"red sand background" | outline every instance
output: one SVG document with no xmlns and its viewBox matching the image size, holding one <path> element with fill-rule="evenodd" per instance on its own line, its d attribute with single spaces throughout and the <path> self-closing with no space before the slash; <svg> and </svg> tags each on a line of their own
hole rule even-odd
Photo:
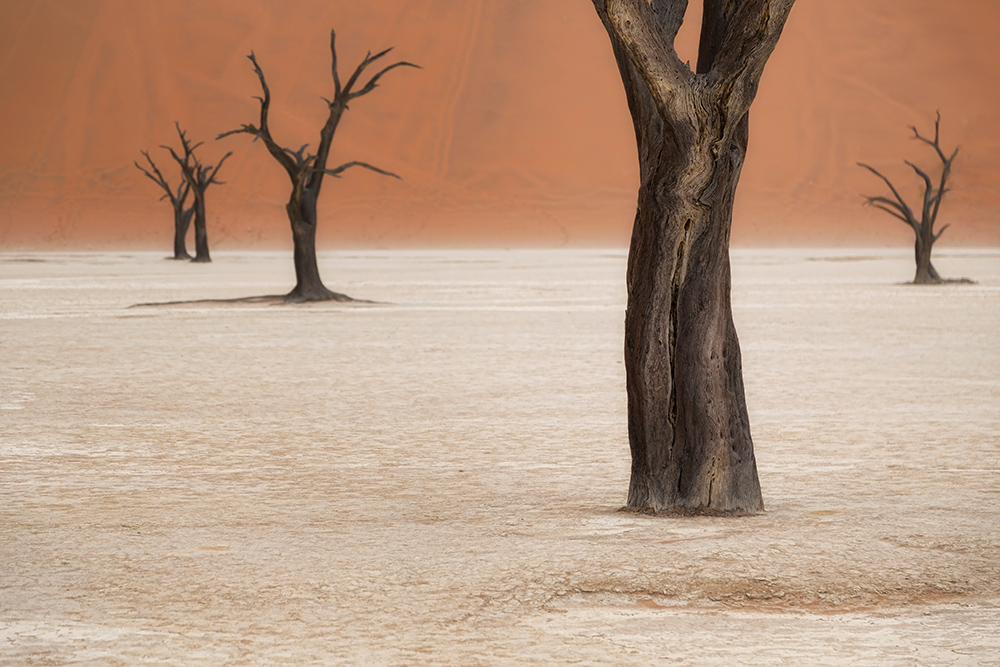
<svg viewBox="0 0 1000 667">
<path fill-rule="evenodd" d="M 625 244 L 634 208 L 636 169 L 630 121 L 606 38 L 588 0 L 383 0 L 376 2 L 224 0 L 2 0 L 0 9 L 0 247 L 170 248 L 171 214 L 156 188 L 131 165 L 145 147 L 169 166 L 158 145 L 174 141 L 172 122 L 180 121 L 211 161 L 233 149 L 221 177 L 229 184 L 209 190 L 209 236 L 215 249 L 291 245 L 283 208 L 288 189 L 282 169 L 245 135 L 212 142 L 217 133 L 257 119 L 257 82 L 245 55 L 254 49 L 272 86 L 272 133 L 288 147 L 315 141 L 326 110 L 319 96 L 330 94 L 328 30 L 337 28 L 342 73 L 351 70 L 368 49 L 396 46 L 395 56 L 421 64 L 424 70 L 394 70 L 376 92 L 355 102 L 339 131 L 332 163 L 362 159 L 403 175 L 402 182 L 355 170 L 328 185 L 321 200 L 321 243 L 326 246 Z M 939 223 L 953 222 L 942 244 L 1000 245 L 1000 4 L 994 0 L 799 0 L 764 78 L 752 115 L 751 147 L 738 197 L 734 234 L 736 244 L 904 245 L 911 242 L 909 230 L 885 214 L 861 207 L 860 193 L 882 194 L 880 183 L 855 165 L 860 159 L 884 169 L 915 197 L 918 185 L 902 159 L 936 167 L 933 152 L 909 138 L 908 124 L 930 132 L 935 109 L 941 109 L 943 144 L 962 147 Z M 694 21 L 689 21 L 682 56 L 693 58 Z"/>
</svg>

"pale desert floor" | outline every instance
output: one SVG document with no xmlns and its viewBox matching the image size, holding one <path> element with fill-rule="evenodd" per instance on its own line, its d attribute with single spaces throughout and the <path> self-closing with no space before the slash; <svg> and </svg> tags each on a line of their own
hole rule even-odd
<svg viewBox="0 0 1000 667">
<path fill-rule="evenodd" d="M 293 284 L 290 253 L 217 253 L 211 266 L 165 261 L 160 253 L 3 253 L 0 262 L 0 665 L 432 664 L 437 665 L 1000 665 L 1000 250 L 939 250 L 941 274 L 976 278 L 978 285 L 911 287 L 911 252 L 900 250 L 735 250 L 733 295 L 766 513 L 748 518 L 667 518 L 621 513 L 629 471 L 621 358 L 625 251 L 362 251 L 323 254 L 320 262 L 328 286 L 377 305 L 200 304 L 129 308 L 136 303 L 281 293 Z"/>
</svg>

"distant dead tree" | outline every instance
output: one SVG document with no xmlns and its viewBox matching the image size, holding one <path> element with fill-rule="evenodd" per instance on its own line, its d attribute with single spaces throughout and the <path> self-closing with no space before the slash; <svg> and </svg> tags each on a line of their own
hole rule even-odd
<svg viewBox="0 0 1000 667">
<path fill-rule="evenodd" d="M 640 185 L 628 259 L 624 354 L 628 403 L 628 432 L 632 461 L 627 507 L 636 510 L 743 514 L 761 511 L 763 506 L 745 398 L 740 349 L 732 314 L 729 242 L 735 193 L 747 149 L 748 116 L 764 67 L 777 43 L 795 0 L 705 0 L 695 72 L 675 52 L 675 40 L 688 7 L 688 0 L 592 0 L 610 39 L 633 121 L 638 150 Z"/>
<path fill-rule="evenodd" d="M 134 165 L 150 179 L 164 190 L 166 194 L 160 198 L 170 200 L 174 213 L 174 253 L 173 260 L 192 259 L 186 248 L 186 237 L 194 211 L 194 206 L 185 208 L 185 203 L 191 187 L 183 173 L 176 189 L 171 186 L 155 164 L 147 151 L 143 150 L 142 154 L 148 163 L 151 171 L 146 169 L 135 160 Z"/>
<path fill-rule="evenodd" d="M 224 184 L 216 178 L 218 172 L 225 160 L 233 154 L 229 151 L 215 166 L 204 165 L 195 154 L 195 150 L 201 146 L 203 142 L 192 145 L 185 132 L 180 128 L 179 123 L 174 122 L 181 142 L 183 157 L 170 146 L 161 146 L 169 151 L 180 167 L 194 198 L 194 217 L 196 253 L 193 262 L 211 262 L 207 234 L 205 196 L 205 192 L 211 184 Z"/>
<path fill-rule="evenodd" d="M 271 155 L 286 171 L 291 181 L 292 191 L 286 209 L 292 231 L 296 277 L 296 287 L 284 297 L 286 301 L 299 302 L 332 300 L 347 301 L 351 298 L 327 289 L 320 278 L 316 257 L 317 204 L 324 176 L 340 177 L 343 172 L 353 167 L 362 167 L 380 174 L 400 178 L 395 174 L 360 161 L 351 161 L 330 169 L 326 167 L 333 138 L 340 121 L 350 102 L 373 91 L 384 74 L 397 67 L 419 67 L 411 63 L 400 61 L 384 67 L 375 74 L 363 86 L 358 82 L 366 68 L 387 55 L 392 49 L 387 49 L 374 55 L 369 52 L 342 87 L 338 72 L 335 32 L 331 29 L 330 38 L 334 92 L 332 100 L 324 98 L 330 113 L 320 132 L 320 138 L 316 154 L 307 152 L 308 143 L 295 151 L 281 146 L 272 137 L 268 122 L 268 116 L 271 98 L 264 74 L 253 52 L 248 57 L 253 65 L 263 91 L 263 97 L 256 97 L 260 102 L 260 125 L 245 124 L 238 129 L 220 134 L 218 139 L 235 134 L 245 133 L 262 140 Z"/>
<path fill-rule="evenodd" d="M 946 183 L 950 173 L 953 161 L 959 151 L 958 147 L 947 157 L 940 145 L 939 136 L 940 112 L 936 116 L 933 141 L 921 135 L 915 126 L 910 126 L 914 134 L 913 138 L 930 146 L 934 149 L 942 163 L 942 170 L 936 189 L 933 184 L 931 177 L 922 169 L 910 161 L 905 161 L 923 181 L 923 199 L 919 219 L 888 178 L 870 165 L 863 163 L 857 163 L 883 180 L 889 188 L 894 197 L 876 196 L 866 196 L 865 204 L 884 211 L 908 225 L 915 234 L 915 251 L 916 271 L 913 284 L 935 284 L 945 282 L 972 282 L 967 279 L 949 280 L 943 279 L 931 263 L 931 255 L 932 247 L 949 225 L 945 225 L 935 233 L 934 227 L 943 195 L 947 192 Z"/>
</svg>

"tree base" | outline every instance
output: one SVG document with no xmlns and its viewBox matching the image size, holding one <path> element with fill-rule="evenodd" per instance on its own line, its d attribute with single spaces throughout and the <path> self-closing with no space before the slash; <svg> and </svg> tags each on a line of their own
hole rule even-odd
<svg viewBox="0 0 1000 667">
<path fill-rule="evenodd" d="M 302 289 L 297 287 L 284 296 L 284 301 L 290 303 L 322 302 L 323 301 L 352 302 L 356 300 L 349 296 L 341 293 L 331 291 L 323 286 L 306 289 Z"/>
<path fill-rule="evenodd" d="M 932 285 L 955 284 L 978 284 L 974 280 L 967 278 L 937 278 L 916 279 L 906 284 L 915 285 Z"/>
<path fill-rule="evenodd" d="M 618 511 L 624 513 L 641 514 L 651 516 L 678 517 L 741 517 L 752 516 L 763 513 L 763 509 L 752 511 L 735 510 L 727 511 L 723 511 L 710 508 L 689 509 L 683 508 L 676 508 L 656 510 L 650 507 L 639 507 L 623 506 Z"/>
</svg>

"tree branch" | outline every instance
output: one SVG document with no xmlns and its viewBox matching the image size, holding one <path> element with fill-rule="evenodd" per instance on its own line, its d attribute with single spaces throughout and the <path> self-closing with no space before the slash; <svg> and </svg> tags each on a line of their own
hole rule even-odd
<svg viewBox="0 0 1000 667">
<path fill-rule="evenodd" d="M 143 150 L 141 152 L 149 163 L 154 173 L 152 173 L 142 166 L 135 160 L 133 164 L 151 180 L 167 192 L 161 199 L 169 198 L 173 204 L 177 202 L 172 188 L 167 182 L 158 168 L 152 160 L 147 151 Z"/>
<path fill-rule="evenodd" d="M 369 93 L 377 87 L 378 80 L 387 72 L 398 67 L 412 67 L 417 69 L 421 69 L 419 65 L 404 61 L 400 61 L 386 67 L 373 76 L 362 89 L 354 93 L 348 95 L 349 100 L 360 97 Z"/>
<path fill-rule="evenodd" d="M 906 217 L 915 221 L 915 218 L 912 211 L 903 199 L 889 179 L 881 173 L 869 165 L 859 162 L 858 165 L 869 170 L 871 172 L 883 180 L 887 184 L 894 196 L 895 196 L 900 208 L 905 213 Z"/>
<path fill-rule="evenodd" d="M 350 99 L 352 90 L 358 79 L 366 68 L 372 63 L 387 55 L 393 49 L 390 47 L 374 55 L 369 50 L 365 57 L 352 74 L 343 88 L 343 94 L 346 99 Z"/>
<path fill-rule="evenodd" d="M 924 191 L 922 213 L 922 223 L 927 224 L 934 196 L 933 186 L 930 178 L 926 173 L 912 162 L 904 160 L 905 164 L 911 167 L 924 182 Z"/>
<path fill-rule="evenodd" d="M 892 209 L 887 207 L 880 204 L 869 204 L 874 208 L 885 211 L 886 212 L 907 224 L 907 225 L 913 227 L 907 219 L 896 212 Z"/>
<path fill-rule="evenodd" d="M 336 40 L 335 31 L 331 28 L 330 45 L 332 64 L 332 75 L 334 82 L 335 90 L 334 99 L 337 99 L 341 94 L 342 87 L 339 77 L 337 65 Z"/>
<path fill-rule="evenodd" d="M 733 15 L 707 78 L 719 93 L 725 109 L 725 129 L 719 147 L 726 145 L 754 100 L 764 68 L 777 43 L 795 0 L 747 0 L 738 7 Z"/>
<path fill-rule="evenodd" d="M 217 136 L 217 140 L 234 134 L 244 133 L 251 134 L 262 140 L 270 153 L 286 171 L 294 183 L 296 179 L 297 166 L 285 149 L 275 142 L 271 136 L 268 123 L 269 108 L 271 99 L 269 89 L 263 72 L 253 52 L 247 57 L 253 64 L 255 72 L 262 87 L 263 97 L 256 98 L 260 101 L 260 128 L 255 127 L 251 124 L 244 124 L 238 129 L 225 132 Z"/>
<path fill-rule="evenodd" d="M 622 45 L 630 60 L 648 88 L 662 118 L 669 119 L 687 116 L 691 107 L 690 100 L 692 94 L 690 69 L 683 65 L 672 48 L 662 40 L 663 31 L 647 0 L 603 0 L 603 8 L 600 0 L 594 0 L 599 12 L 607 16 L 607 23 Z"/>
<path fill-rule="evenodd" d="M 936 242 L 947 228 L 950 227 L 950 223 L 943 225 L 942 227 L 933 237 L 933 241 Z"/>
<path fill-rule="evenodd" d="M 330 176 L 339 178 L 341 173 L 352 167 L 362 167 L 380 174 L 396 178 L 402 180 L 400 176 L 392 172 L 386 171 L 364 162 L 358 161 L 352 161 L 341 165 L 333 169 L 316 169 Z"/>
<path fill-rule="evenodd" d="M 217 175 L 223 163 L 234 153 L 229 152 L 220 159 L 220 161 L 213 167 L 202 168 L 199 164 L 199 169 L 201 172 L 198 179 L 204 183 L 203 189 L 205 189 L 212 184 L 224 184 L 224 182 L 217 180 Z"/>
<path fill-rule="evenodd" d="M 933 141 L 921 136 L 917 128 L 911 125 L 910 128 L 914 133 L 913 139 L 916 139 L 931 146 L 937 153 L 942 161 L 947 164 L 948 160 L 940 147 L 939 138 L 940 112 L 936 112 L 935 129 L 935 135 Z"/>
</svg>

